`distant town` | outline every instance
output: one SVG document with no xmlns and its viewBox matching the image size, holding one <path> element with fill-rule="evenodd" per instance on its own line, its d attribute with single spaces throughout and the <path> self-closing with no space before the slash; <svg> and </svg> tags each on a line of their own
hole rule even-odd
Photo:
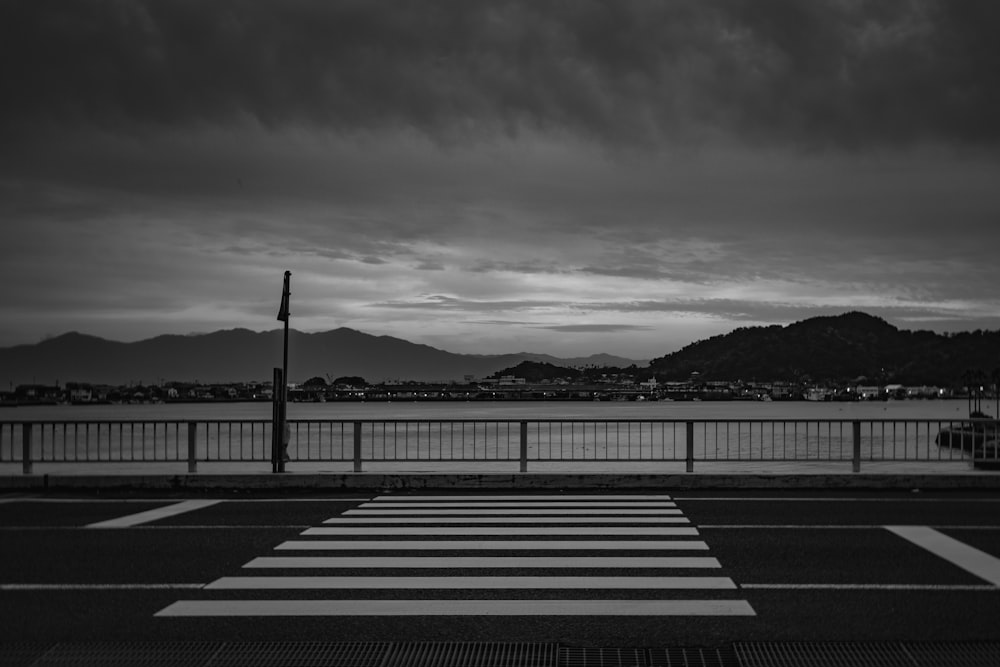
<svg viewBox="0 0 1000 667">
<path fill-rule="evenodd" d="M 359 377 L 324 378 L 316 376 L 304 382 L 288 384 L 289 400 L 294 402 L 379 401 L 772 401 L 860 401 L 961 398 L 969 394 L 969 387 L 907 386 L 899 384 L 873 384 L 862 378 L 847 383 L 831 384 L 741 381 L 703 381 L 696 372 L 686 381 L 661 382 L 655 379 L 639 380 L 628 372 L 614 372 L 586 379 L 554 378 L 531 381 L 513 374 L 480 379 L 469 378 L 449 383 L 428 383 L 416 381 L 390 381 L 371 384 Z M 9 406 L 49 404 L 101 404 L 272 401 L 274 388 L 271 382 L 211 383 L 162 381 L 155 384 L 136 383 L 118 386 L 70 382 L 61 385 L 25 384 L 0 393 L 0 405 Z M 995 385 L 971 390 L 985 398 L 994 398 Z"/>
</svg>

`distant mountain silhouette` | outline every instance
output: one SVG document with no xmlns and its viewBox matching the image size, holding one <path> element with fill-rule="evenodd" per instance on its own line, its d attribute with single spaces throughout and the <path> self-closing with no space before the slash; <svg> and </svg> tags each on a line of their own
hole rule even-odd
<svg viewBox="0 0 1000 667">
<path fill-rule="evenodd" d="M 960 385 L 966 371 L 984 371 L 988 374 L 1000 366 L 1000 331 L 986 332 L 981 331 L 944 335 L 928 331 L 902 331 L 879 318 L 860 312 L 850 312 L 837 316 L 812 318 L 785 326 L 749 327 L 694 343 L 674 353 L 651 361 L 649 373 L 666 380 L 684 380 L 697 371 L 704 380 L 795 381 L 807 378 L 816 381 L 841 381 L 864 377 L 873 383 Z"/>
<path fill-rule="evenodd" d="M 566 368 L 639 366 L 639 378 L 654 376 L 662 380 L 687 380 L 696 371 L 704 380 L 813 381 L 849 381 L 863 376 L 873 383 L 960 385 L 967 370 L 991 372 L 1000 367 L 1000 331 L 980 331 L 943 335 L 928 331 L 903 331 L 876 317 L 856 311 L 837 316 L 813 318 L 791 324 L 743 328 L 688 345 L 681 350 L 646 363 L 607 355 L 570 359 L 530 353 L 491 355 L 456 354 L 389 336 L 375 336 L 346 328 L 318 333 L 290 332 L 289 376 L 295 382 L 318 376 L 359 376 L 373 383 L 387 380 L 460 381 L 467 375 L 482 378 L 532 362 L 521 369 L 539 369 L 546 364 Z M 64 384 L 68 381 L 117 384 L 169 381 L 232 382 L 271 379 L 272 368 L 281 364 L 282 331 L 256 333 L 242 328 L 199 335 L 165 335 L 128 344 L 72 332 L 31 345 L 0 348 L 0 384 Z"/>
<path fill-rule="evenodd" d="M 270 380 L 273 367 L 281 365 L 282 331 L 257 332 L 235 328 L 202 335 L 166 335 L 131 343 L 117 342 L 73 332 L 30 345 L 0 348 L 0 382 L 15 384 L 52 384 L 70 381 L 113 384 L 158 383 L 162 380 L 213 382 Z M 547 362 L 562 366 L 627 365 L 637 362 L 609 355 L 565 359 L 539 354 L 473 355 L 457 354 L 387 336 L 375 336 L 346 328 L 318 333 L 304 333 L 292 330 L 289 335 L 289 376 L 292 381 L 303 381 L 314 376 L 360 376 L 373 383 L 385 380 L 460 381 L 468 374 L 480 378 L 525 361 Z"/>
</svg>

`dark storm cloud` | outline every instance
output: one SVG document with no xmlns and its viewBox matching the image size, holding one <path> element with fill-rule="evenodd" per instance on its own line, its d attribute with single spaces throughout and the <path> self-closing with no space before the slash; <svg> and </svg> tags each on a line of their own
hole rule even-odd
<svg viewBox="0 0 1000 667">
<path fill-rule="evenodd" d="M 647 145 L 678 138 L 692 140 L 721 135 L 755 143 L 858 147 L 926 141 L 978 145 L 998 140 L 1000 45 L 994 30 L 1000 22 L 1000 3 L 988 1 L 910 0 L 727 0 L 568 2 L 456 0 L 413 2 L 239 1 L 11 0 L 0 5 L 0 75 L 6 86 L 1 115 L 8 139 L 34 137 L 50 124 L 106 127 L 115 131 L 255 121 L 269 127 L 311 125 L 346 132 L 412 127 L 444 141 L 522 130 L 565 130 L 609 144 Z"/>
</svg>

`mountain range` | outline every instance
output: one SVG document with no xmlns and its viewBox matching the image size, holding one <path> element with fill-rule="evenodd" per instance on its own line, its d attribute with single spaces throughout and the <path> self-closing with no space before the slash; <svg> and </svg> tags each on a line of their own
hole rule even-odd
<svg viewBox="0 0 1000 667">
<path fill-rule="evenodd" d="M 705 380 L 840 382 L 863 378 L 873 383 L 960 386 L 970 371 L 979 371 L 987 379 L 1000 368 L 1000 331 L 978 331 L 948 334 L 901 330 L 882 319 L 860 312 L 849 312 L 837 316 L 812 318 L 787 325 L 745 327 L 697 342 L 648 363 L 604 354 L 580 358 L 559 358 L 548 355 L 525 353 L 497 355 L 456 354 L 389 336 L 374 336 L 347 328 L 317 333 L 289 332 L 289 378 L 296 383 L 314 377 L 360 376 L 372 384 L 388 380 L 460 381 L 467 376 L 482 378 L 531 362 L 560 377 L 562 368 L 637 366 L 636 379 L 686 380 L 696 372 Z M 190 336 L 166 335 L 127 344 L 73 332 L 30 345 L 0 348 L 0 384 L 55 384 L 70 381 L 113 384 L 158 383 L 162 381 L 233 382 L 271 379 L 273 367 L 281 365 L 282 331 L 256 333 L 242 328 Z"/>
<path fill-rule="evenodd" d="M 646 373 L 664 380 L 684 380 L 695 371 L 704 380 L 789 381 L 840 382 L 863 378 L 873 384 L 963 386 L 969 373 L 978 373 L 984 383 L 992 383 L 1000 365 L 1000 331 L 978 331 L 943 334 L 922 330 L 917 331 L 901 330 L 880 318 L 856 311 L 834 316 L 812 318 L 784 326 L 748 327 L 693 343 L 674 353 L 652 360 Z"/>
<path fill-rule="evenodd" d="M 119 342 L 73 332 L 28 345 L 0 348 L 0 382 L 8 385 L 83 382 L 118 385 L 134 383 L 159 384 L 163 381 L 231 382 L 272 379 L 272 368 L 282 365 L 282 330 L 257 333 L 243 328 L 196 335 L 164 335 L 136 342 Z M 481 378 L 524 361 L 538 361 L 566 367 L 597 366 L 625 366 L 648 363 L 602 354 L 579 358 L 559 358 L 542 354 L 522 353 L 498 355 L 456 354 L 389 336 L 376 336 L 345 328 L 316 333 L 289 331 L 289 378 L 296 383 L 315 376 L 359 376 L 372 383 L 386 380 L 459 381 L 468 375 Z"/>
</svg>

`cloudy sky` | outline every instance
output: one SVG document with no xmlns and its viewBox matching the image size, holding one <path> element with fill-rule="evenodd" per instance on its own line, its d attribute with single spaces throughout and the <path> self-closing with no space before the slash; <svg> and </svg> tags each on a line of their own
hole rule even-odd
<svg viewBox="0 0 1000 667">
<path fill-rule="evenodd" d="M 0 345 L 31 343 L 72 330 L 119 340 L 229 328 L 274 329 L 283 271 L 292 270 L 292 327 L 309 332 L 346 327 L 413 340 L 458 353 L 545 352 L 565 357 L 604 352 L 645 360 L 740 326 L 779 323 L 860 309 L 907 329 L 1000 329 L 1000 3 L 990 0 L 607 0 L 422 0 L 418 2 L 183 0 L 7 0 L 0 4 L 0 226 Z"/>
</svg>

